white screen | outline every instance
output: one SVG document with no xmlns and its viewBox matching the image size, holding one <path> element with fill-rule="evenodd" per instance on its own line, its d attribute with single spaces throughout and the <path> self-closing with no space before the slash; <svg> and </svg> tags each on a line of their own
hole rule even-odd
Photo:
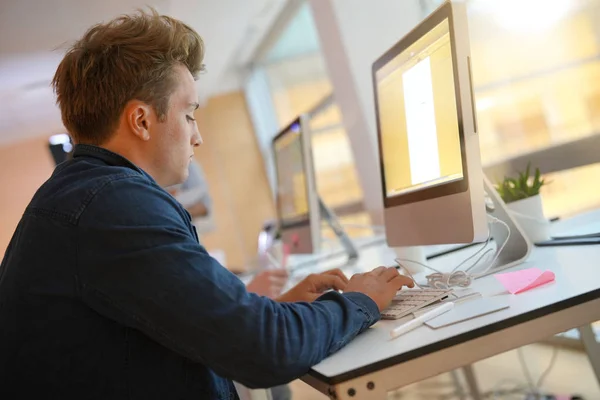
<svg viewBox="0 0 600 400">
<path fill-rule="evenodd" d="M 438 179 L 441 175 L 438 147 L 431 70 L 430 57 L 427 57 L 408 70 L 403 73 L 403 83 L 405 106 L 411 177 L 411 183 L 414 185 Z"/>
</svg>

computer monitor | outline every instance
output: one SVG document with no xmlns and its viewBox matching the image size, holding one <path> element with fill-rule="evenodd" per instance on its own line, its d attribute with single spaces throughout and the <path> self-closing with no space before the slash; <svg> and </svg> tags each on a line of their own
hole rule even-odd
<svg viewBox="0 0 600 400">
<path fill-rule="evenodd" d="M 273 141 L 273 147 L 276 176 L 276 203 L 282 241 L 289 250 L 290 254 L 305 254 L 316 253 L 320 250 L 321 236 L 321 221 L 319 202 L 317 193 L 310 141 L 309 120 L 307 115 L 301 115 L 277 134 Z"/>
<path fill-rule="evenodd" d="M 471 82 L 469 40 L 465 2 L 446 2 L 373 63 L 372 71 L 375 98 L 378 140 L 387 242 L 394 247 L 481 242 L 488 238 L 482 170 Z"/>
</svg>

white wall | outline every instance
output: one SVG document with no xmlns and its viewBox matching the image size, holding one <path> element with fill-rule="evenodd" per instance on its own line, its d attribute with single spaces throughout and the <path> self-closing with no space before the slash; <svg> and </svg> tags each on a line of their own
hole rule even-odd
<svg viewBox="0 0 600 400">
<path fill-rule="evenodd" d="M 377 142 L 371 70 L 373 61 L 400 39 L 420 21 L 423 13 L 418 0 L 309 0 L 317 27 L 325 60 L 333 86 L 336 100 L 342 112 L 343 120 L 352 148 L 360 181 L 365 195 L 365 205 L 376 223 L 382 222 L 381 186 L 377 152 Z"/>
</svg>

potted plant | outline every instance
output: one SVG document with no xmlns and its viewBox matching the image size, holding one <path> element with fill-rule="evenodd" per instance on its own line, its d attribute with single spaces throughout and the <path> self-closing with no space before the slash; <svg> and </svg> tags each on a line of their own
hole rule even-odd
<svg viewBox="0 0 600 400">
<path fill-rule="evenodd" d="M 549 222 L 545 216 L 543 210 L 542 200 L 540 194 L 540 189 L 547 184 L 546 180 L 542 178 L 539 168 L 536 168 L 532 177 L 531 174 L 531 167 L 528 163 L 526 170 L 518 173 L 518 177 L 505 177 L 503 181 L 496 185 L 496 189 L 512 214 L 517 220 L 525 233 L 533 243 L 547 240 L 550 238 L 549 229 Z"/>
</svg>

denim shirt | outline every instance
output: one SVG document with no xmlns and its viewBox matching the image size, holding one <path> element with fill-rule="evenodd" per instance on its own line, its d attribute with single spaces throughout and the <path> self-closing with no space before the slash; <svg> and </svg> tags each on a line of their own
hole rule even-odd
<svg viewBox="0 0 600 400">
<path fill-rule="evenodd" d="M 280 303 L 247 292 L 242 282 L 210 256 L 198 242 L 188 212 L 146 173 L 121 156 L 98 147 L 78 144 L 73 159 L 61 164 L 33 197 L 17 227 L 0 266 L 0 398 L 110 399 L 237 399 L 231 379 L 252 388 L 275 386 L 301 377 L 315 364 L 339 349 L 380 318 L 375 302 L 363 294 L 329 292 L 312 303 Z"/>
</svg>

